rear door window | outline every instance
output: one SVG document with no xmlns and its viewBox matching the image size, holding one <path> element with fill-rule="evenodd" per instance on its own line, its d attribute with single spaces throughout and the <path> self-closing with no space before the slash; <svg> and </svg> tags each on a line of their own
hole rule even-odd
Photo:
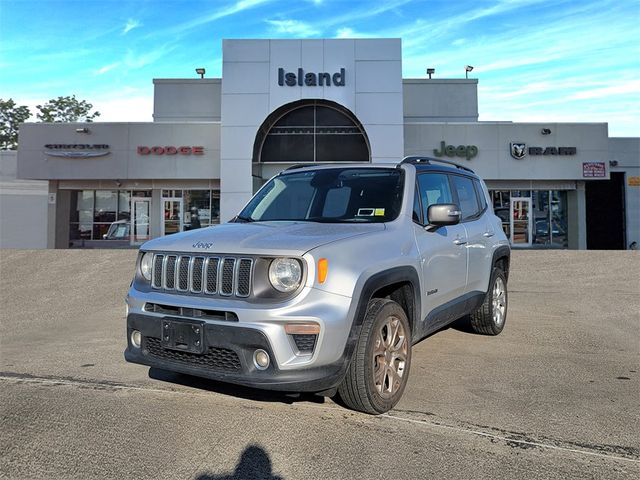
<svg viewBox="0 0 640 480">
<path fill-rule="evenodd" d="M 482 187 L 481 183 L 478 179 L 474 179 L 473 181 L 480 204 L 480 209 L 483 210 L 487 207 L 487 203 L 484 191 Z"/>
<path fill-rule="evenodd" d="M 458 201 L 462 214 L 462 221 L 476 217 L 480 213 L 481 209 L 479 203 L 474 187 L 472 179 L 458 175 L 453 175 L 451 176 L 453 187 L 457 195 Z"/>
</svg>

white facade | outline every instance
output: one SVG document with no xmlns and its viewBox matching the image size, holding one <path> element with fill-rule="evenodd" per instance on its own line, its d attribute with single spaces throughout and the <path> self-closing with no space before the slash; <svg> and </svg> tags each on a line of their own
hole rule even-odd
<svg viewBox="0 0 640 480">
<path fill-rule="evenodd" d="M 627 248 L 635 248 L 640 249 L 640 138 L 625 138 L 615 137 L 609 139 L 610 145 L 610 160 L 612 163 L 611 172 L 620 172 L 624 174 L 625 190 L 625 207 L 626 241 Z M 635 247 L 631 246 L 635 243 Z"/>
<path fill-rule="evenodd" d="M 47 247 L 48 189 L 48 182 L 44 181 L 22 180 L 17 179 L 17 151 L 0 151 L 0 248 L 42 249 Z"/>
<path fill-rule="evenodd" d="M 270 114 L 284 105 L 307 98 L 330 100 L 355 113 L 367 133 L 371 150 L 371 162 L 395 161 L 403 155 L 403 134 L 401 44 L 399 39 L 368 40 L 223 40 L 223 71 L 221 105 L 221 136 L 222 140 L 221 163 L 221 197 L 226 199 L 221 206 L 221 219 L 231 219 L 251 197 L 253 191 L 252 166 L 247 160 L 253 158 L 254 140 L 259 128 Z M 308 85 L 298 77 L 295 85 L 281 85 L 280 71 L 315 75 L 315 85 Z M 319 85 L 319 75 L 326 72 L 331 76 L 344 71 L 343 85 Z"/>
<path fill-rule="evenodd" d="M 54 202 L 47 205 L 47 233 L 43 243 L 49 247 L 88 246 L 113 246 L 110 230 L 131 228 L 131 244 L 140 243 L 133 238 L 134 221 L 143 221 L 137 240 L 232 219 L 266 179 L 297 161 L 295 147 L 287 148 L 286 160 L 279 160 L 278 149 L 291 145 L 313 146 L 313 161 L 342 162 L 340 140 L 363 138 L 358 162 L 397 162 L 405 155 L 425 155 L 466 164 L 485 178 L 494 198 L 496 212 L 505 215 L 503 226 L 514 231 L 514 242 L 524 246 L 560 248 L 587 248 L 588 194 L 594 184 L 607 185 L 612 173 L 623 168 L 630 179 L 637 165 L 638 139 L 608 139 L 607 123 L 538 123 L 478 122 L 477 79 L 402 79 L 401 41 L 397 39 L 324 40 L 224 40 L 221 79 L 154 79 L 154 123 L 26 124 L 21 127 L 17 174 L 20 179 L 46 180 Z M 631 180 L 627 197 L 625 244 L 638 238 L 638 189 Z M 321 127 L 319 113 L 324 107 L 340 118 L 335 126 Z M 306 109 L 313 109 L 313 123 L 299 124 L 288 120 Z M 20 215 L 18 205 L 3 213 L 3 219 Z M 333 147 L 318 153 L 323 141 L 333 140 Z M 609 162 L 618 158 L 618 166 L 610 169 Z M 522 225 L 523 211 L 529 224 Z"/>
</svg>

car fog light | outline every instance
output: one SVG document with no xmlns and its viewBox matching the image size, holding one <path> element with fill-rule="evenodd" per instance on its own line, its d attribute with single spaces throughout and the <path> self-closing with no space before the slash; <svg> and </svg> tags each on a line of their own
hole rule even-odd
<svg viewBox="0 0 640 480">
<path fill-rule="evenodd" d="M 269 366 L 270 360 L 268 353 L 261 349 L 259 349 L 254 352 L 254 363 L 256 367 L 260 370 L 265 370 Z"/>
<path fill-rule="evenodd" d="M 141 343 L 142 337 L 141 332 L 137 330 L 133 330 L 130 337 L 131 342 L 134 347 L 139 348 L 141 347 Z"/>
</svg>

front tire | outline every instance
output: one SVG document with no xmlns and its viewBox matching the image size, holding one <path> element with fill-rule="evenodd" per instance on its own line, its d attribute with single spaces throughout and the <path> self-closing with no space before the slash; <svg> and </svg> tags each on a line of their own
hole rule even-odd
<svg viewBox="0 0 640 480">
<path fill-rule="evenodd" d="M 359 339 L 350 365 L 338 391 L 340 398 L 349 408 L 370 414 L 380 414 L 388 411 L 395 406 L 400 399 L 406 386 L 411 362 L 411 335 L 409 323 L 405 311 L 394 301 L 387 299 L 372 299 L 368 305 Z"/>
<path fill-rule="evenodd" d="M 508 303 L 507 282 L 504 272 L 499 267 L 494 267 L 490 281 L 490 286 L 484 301 L 482 305 L 476 311 L 471 314 L 471 327 L 476 333 L 496 336 L 503 330 L 506 320 Z"/>
</svg>

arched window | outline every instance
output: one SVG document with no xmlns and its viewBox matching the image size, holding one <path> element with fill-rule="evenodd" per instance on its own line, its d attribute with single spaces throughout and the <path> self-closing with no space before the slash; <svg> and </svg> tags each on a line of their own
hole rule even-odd
<svg viewBox="0 0 640 480">
<path fill-rule="evenodd" d="M 318 100 L 295 102 L 279 109 L 269 116 L 259 131 L 254 150 L 254 162 L 269 163 L 279 162 L 296 163 L 331 162 L 370 162 L 370 154 L 367 137 L 360 123 L 347 109 L 331 102 Z"/>
</svg>

